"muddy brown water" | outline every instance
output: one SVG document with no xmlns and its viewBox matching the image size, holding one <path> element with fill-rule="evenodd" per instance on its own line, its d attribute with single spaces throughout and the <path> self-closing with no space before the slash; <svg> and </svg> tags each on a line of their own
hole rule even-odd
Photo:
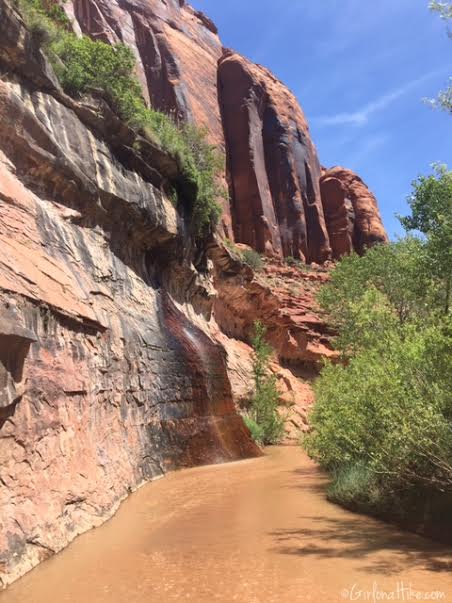
<svg viewBox="0 0 452 603">
<path fill-rule="evenodd" d="M 452 601 L 452 550 L 370 518 L 350 513 L 326 501 L 324 494 L 325 478 L 314 464 L 297 447 L 271 448 L 263 458 L 218 466 L 203 467 L 170 474 L 164 479 L 147 485 L 128 499 L 111 521 L 79 538 L 61 553 L 39 566 L 0 595 L 0 603 L 136 603 L 188 601 L 199 603 L 210 602 L 273 603 L 400 600 L 431 600 Z"/>
</svg>

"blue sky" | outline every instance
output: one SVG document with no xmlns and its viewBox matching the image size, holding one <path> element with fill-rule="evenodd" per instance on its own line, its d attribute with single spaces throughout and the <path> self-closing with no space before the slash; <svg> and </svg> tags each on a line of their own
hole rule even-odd
<svg viewBox="0 0 452 603">
<path fill-rule="evenodd" d="M 422 102 L 422 98 L 434 96 L 439 89 L 444 88 L 452 71 L 452 41 L 447 39 L 445 23 L 427 9 L 429 0 L 262 0 L 192 0 L 192 5 L 208 14 L 218 25 L 223 44 L 270 68 L 298 97 L 310 124 L 311 132 L 323 166 L 342 165 L 356 171 L 377 196 L 388 233 L 392 237 L 403 232 L 394 214 L 407 212 L 406 198 L 411 188 L 411 181 L 420 174 L 429 172 L 431 162 L 440 161 L 452 165 L 452 117 L 442 112 L 432 110 Z"/>
</svg>

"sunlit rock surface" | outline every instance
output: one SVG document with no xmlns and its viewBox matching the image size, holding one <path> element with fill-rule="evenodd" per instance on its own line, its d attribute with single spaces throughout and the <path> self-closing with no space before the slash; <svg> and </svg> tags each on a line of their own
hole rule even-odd
<svg viewBox="0 0 452 603">
<path fill-rule="evenodd" d="M 323 207 L 333 255 L 337 259 L 354 250 L 360 253 L 375 244 L 388 242 L 388 238 L 382 222 L 376 198 L 359 176 L 350 170 L 340 167 L 335 167 L 323 172 L 320 183 Z"/>
<path fill-rule="evenodd" d="M 217 94 L 217 63 L 223 52 L 222 46 L 216 27 L 208 17 L 185 2 L 178 0 L 129 0 L 125 2 L 118 0 L 70 0 L 64 4 L 64 9 L 73 21 L 75 29 L 109 43 L 125 43 L 133 50 L 137 60 L 137 75 L 141 83 L 145 98 L 154 107 L 171 115 L 176 119 L 189 119 L 207 128 L 210 140 L 223 150 L 224 139 Z M 222 224 L 224 233 L 231 238 L 233 237 L 229 204 L 220 198 L 223 209 Z"/>
<path fill-rule="evenodd" d="M 233 226 L 236 240 L 269 255 L 290 256 L 309 261 L 322 262 L 330 257 L 330 248 L 324 219 L 319 187 L 320 167 L 315 148 L 311 140 L 307 123 L 297 100 L 283 84 L 266 69 L 252 63 L 236 53 L 226 52 L 219 64 L 219 95 L 227 148 L 227 156 L 231 187 Z"/>
</svg>

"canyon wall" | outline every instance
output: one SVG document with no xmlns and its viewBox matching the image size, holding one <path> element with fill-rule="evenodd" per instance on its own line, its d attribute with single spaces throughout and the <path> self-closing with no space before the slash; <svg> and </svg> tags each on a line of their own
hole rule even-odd
<svg viewBox="0 0 452 603">
<path fill-rule="evenodd" d="M 144 96 L 155 108 L 171 115 L 176 119 L 191 120 L 207 128 L 212 143 L 224 150 L 224 138 L 217 94 L 217 64 L 223 53 L 222 45 L 215 25 L 201 12 L 195 10 L 182 0 L 71 0 L 62 5 L 76 30 L 109 43 L 124 43 L 132 49 L 137 59 L 137 75 L 141 83 Z M 218 199 L 223 208 L 222 229 L 224 235 L 233 240 L 232 220 L 228 201 Z"/>
<path fill-rule="evenodd" d="M 283 403 L 312 403 L 310 388 L 297 379 L 297 372 L 280 366 L 285 361 L 301 370 L 334 355 L 330 345 L 331 331 L 315 307 L 315 291 L 328 277 L 328 260 L 386 239 L 375 199 L 357 176 L 339 168 L 323 174 L 304 116 L 294 96 L 267 70 L 223 48 L 214 23 L 181 0 L 69 0 L 62 4 L 72 23 L 73 30 L 110 43 L 123 42 L 133 49 L 145 99 L 158 109 L 206 127 L 211 141 L 225 151 L 230 201 L 224 201 L 223 223 L 209 240 L 195 241 L 190 237 L 184 215 L 170 201 L 168 192 L 176 181 L 189 206 L 191 192 L 174 158 L 122 123 L 102 98 L 72 99 L 63 93 L 48 61 L 9 0 L 0 0 L 0 236 L 2 247 L 0 266 L 0 586 L 6 585 L 66 545 L 76 535 L 108 519 L 131 490 L 171 469 L 204 463 L 221 462 L 260 454 L 236 409 L 248 396 L 252 385 L 249 342 L 255 318 L 265 322 L 276 354 L 273 370 L 277 376 Z M 259 277 L 222 244 L 225 236 L 268 255 L 268 265 Z M 285 255 L 325 265 L 308 270 L 283 263 Z M 294 423 L 300 429 L 305 421 L 302 411 Z"/>
<path fill-rule="evenodd" d="M 234 407 L 224 349 L 209 336 L 207 325 L 211 304 L 208 280 L 201 260 L 186 237 L 183 220 L 165 194 L 165 181 L 176 169 L 160 150 L 147 147 L 145 158 L 131 152 L 133 134 L 98 102 L 76 103 L 61 92 L 46 61 L 7 2 L 0 3 L 0 57 L 3 67 L 10 68 L 0 81 L 0 213 L 2 254 L 0 260 L 0 488 L 0 582 L 5 585 L 68 543 L 76 535 L 108 518 L 123 498 L 140 484 L 173 468 L 237 459 L 260 454 Z M 197 316 L 197 325 L 187 315 Z"/>
<path fill-rule="evenodd" d="M 229 184 L 230 203 L 220 200 L 223 207 L 222 234 L 231 240 L 248 245 L 263 253 L 277 257 L 294 257 L 309 262 L 322 262 L 339 254 L 332 252 L 331 236 L 340 249 L 349 250 L 347 233 L 337 230 L 336 196 L 321 195 L 319 182 L 321 171 L 316 149 L 312 141 L 307 123 L 298 101 L 288 88 L 268 70 L 223 47 L 216 27 L 208 17 L 182 0 L 70 0 L 62 5 L 74 23 L 74 29 L 110 43 L 122 42 L 132 48 L 137 59 L 137 72 L 145 97 L 154 107 L 178 118 L 192 120 L 208 129 L 210 140 L 224 150 L 226 155 L 226 178 Z M 357 219 L 352 244 L 360 252 L 366 241 L 384 241 L 384 228 L 376 205 L 364 186 L 354 197 L 361 216 L 372 212 L 372 219 L 370 223 L 363 217 Z"/>
<path fill-rule="evenodd" d="M 219 99 L 222 112 L 227 148 L 227 162 L 231 185 L 232 214 L 236 241 L 250 245 L 260 252 L 281 257 L 291 256 L 306 261 L 324 262 L 331 255 L 319 189 L 320 167 L 315 148 L 310 137 L 307 123 L 296 99 L 269 71 L 248 61 L 236 53 L 227 52 L 219 62 Z"/>
</svg>

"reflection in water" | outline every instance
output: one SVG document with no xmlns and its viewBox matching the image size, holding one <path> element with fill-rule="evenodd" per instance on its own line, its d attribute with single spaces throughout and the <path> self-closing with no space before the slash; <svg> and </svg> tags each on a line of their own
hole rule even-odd
<svg viewBox="0 0 452 603">
<path fill-rule="evenodd" d="M 276 603 L 344 601 L 341 594 L 345 588 L 372 591 L 375 583 L 380 591 L 396 591 L 402 582 L 419 591 L 442 591 L 446 594 L 442 601 L 452 601 L 452 554 L 445 548 L 372 519 L 350 513 L 327 502 L 323 492 L 325 479 L 298 448 L 274 448 L 263 458 L 226 465 L 205 467 L 169 474 L 166 479 L 147 485 L 125 502 L 114 519 L 100 528 L 81 537 L 58 556 L 41 565 L 0 596 L 0 603 L 47 603 L 51 602 L 136 603 L 186 601 L 203 602 Z"/>
</svg>

